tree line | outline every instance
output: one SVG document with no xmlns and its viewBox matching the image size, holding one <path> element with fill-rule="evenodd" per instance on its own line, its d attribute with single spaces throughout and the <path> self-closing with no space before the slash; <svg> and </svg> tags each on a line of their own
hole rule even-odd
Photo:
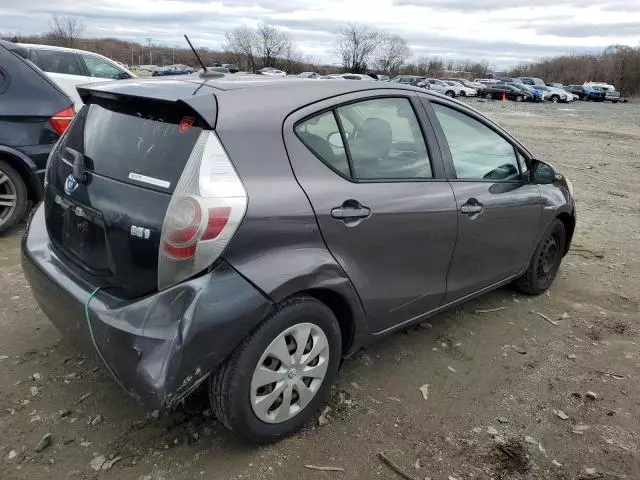
<svg viewBox="0 0 640 480">
<path fill-rule="evenodd" d="M 613 45 L 605 49 L 600 53 L 573 55 L 567 55 L 546 59 L 533 63 L 519 65 L 506 74 L 510 76 L 529 76 L 542 78 L 549 82 L 557 82 L 565 84 L 581 84 L 587 81 L 596 81 L 609 83 L 615 85 L 617 90 L 626 96 L 640 96 L 640 47 L 633 47 L 622 45 Z"/>
<path fill-rule="evenodd" d="M 262 22 L 255 28 L 244 25 L 225 32 L 224 39 L 219 50 L 195 46 L 204 63 L 209 66 L 219 63 L 235 63 L 241 70 L 256 72 L 265 67 L 280 68 L 292 74 L 310 70 L 323 74 L 346 72 L 393 75 L 402 74 L 440 77 L 453 73 L 470 78 L 490 77 L 494 69 L 485 60 L 461 60 L 422 56 L 415 58 L 406 40 L 399 35 L 379 30 L 367 25 L 353 23 L 337 25 L 332 52 L 340 61 L 340 65 L 326 65 L 316 58 L 302 54 L 291 36 L 287 31 Z M 613 45 L 600 53 L 560 56 L 517 66 L 505 74 L 512 76 L 531 76 L 544 78 L 548 82 L 560 82 L 566 84 L 579 84 L 591 80 L 612 83 L 625 95 L 640 95 L 640 47 Z M 165 46 L 155 43 L 150 38 L 147 44 L 111 38 L 88 38 L 83 36 L 85 25 L 76 17 L 51 15 L 48 31 L 41 35 L 4 34 L 0 38 L 27 43 L 40 43 L 81 49 L 95 52 L 129 65 L 153 64 L 157 65 L 182 64 L 198 66 L 191 49 Z"/>
</svg>

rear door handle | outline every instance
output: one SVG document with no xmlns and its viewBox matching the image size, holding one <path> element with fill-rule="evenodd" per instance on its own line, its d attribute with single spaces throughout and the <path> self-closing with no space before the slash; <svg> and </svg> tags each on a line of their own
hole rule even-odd
<svg viewBox="0 0 640 480">
<path fill-rule="evenodd" d="M 474 199 L 471 199 L 464 204 L 460 208 L 460 213 L 467 215 L 475 215 L 483 212 L 484 208 L 481 203 Z"/>
<path fill-rule="evenodd" d="M 343 202 L 341 206 L 335 207 L 331 210 L 331 216 L 336 219 L 341 220 L 346 223 L 357 224 L 362 220 L 368 218 L 371 214 L 371 209 L 365 206 L 361 205 L 359 201 L 352 199 L 348 199 Z"/>
<path fill-rule="evenodd" d="M 369 217 L 371 213 L 371 209 L 364 207 L 357 208 L 343 207 L 336 207 L 331 210 L 331 217 L 338 219 L 360 219 Z"/>
</svg>

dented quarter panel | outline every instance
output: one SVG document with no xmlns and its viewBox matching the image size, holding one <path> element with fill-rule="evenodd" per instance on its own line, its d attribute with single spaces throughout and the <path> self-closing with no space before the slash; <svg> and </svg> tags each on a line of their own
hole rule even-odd
<svg viewBox="0 0 640 480">
<path fill-rule="evenodd" d="M 208 273 L 153 295 L 133 301 L 124 300 L 110 296 L 108 290 L 99 292 L 89 303 L 89 312 L 95 340 L 103 356 L 128 393 L 141 402 L 158 407 L 172 407 L 209 375 L 212 370 L 229 355 L 232 350 L 272 309 L 272 303 L 230 266 L 222 262 Z M 94 289 L 73 273 L 49 246 L 43 218 L 43 207 L 39 206 L 23 239 L 23 267 L 37 302 L 58 329 L 85 350 L 95 353 L 85 318 L 84 307 Z"/>
</svg>

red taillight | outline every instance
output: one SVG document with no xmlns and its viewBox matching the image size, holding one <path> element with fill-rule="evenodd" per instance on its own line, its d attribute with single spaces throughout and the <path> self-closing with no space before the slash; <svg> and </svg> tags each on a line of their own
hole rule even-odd
<svg viewBox="0 0 640 480">
<path fill-rule="evenodd" d="M 179 199 L 176 203 L 170 214 L 167 218 L 167 222 L 163 246 L 165 252 L 172 257 L 176 259 L 186 259 L 192 257 L 196 252 L 197 243 L 200 237 L 200 233 L 202 224 L 202 208 L 196 198 L 190 196 L 186 196 Z"/>
<path fill-rule="evenodd" d="M 65 132 L 68 127 L 73 119 L 74 115 L 74 110 L 70 107 L 69 107 L 55 114 L 49 119 L 49 123 L 58 134 L 61 135 Z"/>
<path fill-rule="evenodd" d="M 222 232 L 228 221 L 231 211 L 231 207 L 214 207 L 209 209 L 209 215 L 207 225 L 202 237 L 202 240 L 209 240 L 214 239 Z"/>
<path fill-rule="evenodd" d="M 238 228 L 246 212 L 248 199 L 244 187 L 222 145 L 213 131 L 203 131 L 198 138 L 175 189 L 164 219 L 158 262 L 158 286 L 160 290 L 167 288 L 200 272 L 211 266 L 218 259 Z"/>
</svg>

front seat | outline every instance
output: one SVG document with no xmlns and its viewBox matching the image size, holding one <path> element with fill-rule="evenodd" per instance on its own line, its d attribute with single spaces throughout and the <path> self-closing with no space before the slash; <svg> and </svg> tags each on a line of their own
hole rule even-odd
<svg viewBox="0 0 640 480">
<path fill-rule="evenodd" d="M 378 118 L 368 118 L 357 130 L 353 140 L 350 144 L 351 152 L 353 160 L 355 173 L 358 178 L 377 178 L 381 176 L 383 170 L 381 162 L 388 156 L 392 146 L 392 130 L 390 124 L 385 120 Z"/>
</svg>

